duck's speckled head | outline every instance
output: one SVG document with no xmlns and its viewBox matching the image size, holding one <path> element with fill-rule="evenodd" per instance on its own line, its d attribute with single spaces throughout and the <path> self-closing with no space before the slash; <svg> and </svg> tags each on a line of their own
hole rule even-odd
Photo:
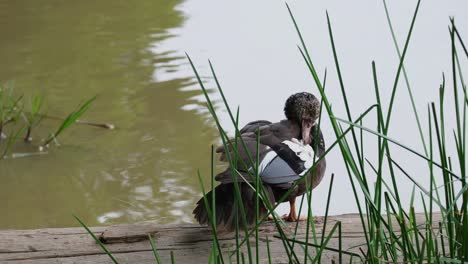
<svg viewBox="0 0 468 264">
<path fill-rule="evenodd" d="M 310 134 L 310 130 L 312 126 L 318 118 L 320 110 L 320 103 L 318 99 L 313 95 L 306 92 L 302 92 L 291 95 L 287 100 L 284 109 L 285 115 L 288 120 L 294 121 L 298 123 L 301 127 L 302 134 L 302 138 L 305 144 L 310 144 L 311 140 Z"/>
</svg>

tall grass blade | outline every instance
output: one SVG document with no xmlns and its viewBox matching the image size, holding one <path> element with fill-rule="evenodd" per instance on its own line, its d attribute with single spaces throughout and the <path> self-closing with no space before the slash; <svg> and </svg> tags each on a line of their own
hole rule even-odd
<svg viewBox="0 0 468 264">
<path fill-rule="evenodd" d="M 79 118 L 87 111 L 91 104 L 96 98 L 96 96 L 84 102 L 82 105 L 78 106 L 78 109 L 73 112 L 67 116 L 56 131 L 47 139 L 43 145 L 43 146 L 47 146 L 47 145 L 58 137 L 65 129 L 69 127 L 76 122 L 78 118 Z"/>
<path fill-rule="evenodd" d="M 271 264 L 272 262 L 272 260 L 270 248 L 270 244 L 268 236 L 267 235 L 266 240 L 267 251 L 268 259 L 268 263 Z"/>
<path fill-rule="evenodd" d="M 397 72 L 395 78 L 392 90 L 391 99 L 390 98 L 389 108 L 387 112 L 387 117 L 386 122 L 384 128 L 385 133 L 383 134 L 387 134 L 390 122 L 392 110 L 396 92 L 396 90 L 401 72 L 403 67 L 403 64 L 409 45 L 413 30 L 416 19 L 418 13 L 421 0 L 418 0 L 415 10 L 413 14 L 412 20 L 409 31 L 407 35 L 404 47 L 401 56 Z"/>
<path fill-rule="evenodd" d="M 431 161 L 429 158 L 418 152 L 410 148 L 394 139 L 391 138 L 383 134 L 377 132 L 373 130 L 355 123 L 356 122 L 350 122 L 346 120 L 342 119 L 338 117 L 330 117 L 332 118 L 349 125 L 363 129 L 363 130 L 382 138 L 383 138 L 408 151 L 426 160 L 427 161 Z M 461 180 L 461 177 L 448 169 L 448 168 L 440 164 L 433 161 L 432 162 L 433 164 L 450 174 L 455 178 L 458 180 Z"/>
<path fill-rule="evenodd" d="M 322 229 L 322 235 L 320 243 L 320 245 L 322 245 L 324 244 L 325 234 L 327 224 L 330 201 L 332 190 L 334 179 L 334 175 L 332 172 L 330 183 L 328 192 L 328 196 L 326 206 L 324 219 L 324 223 Z M 319 260 L 321 259 L 321 255 L 319 254 L 317 254 L 317 256 Z M 308 241 L 305 242 L 308 243 Z M 341 227 L 340 228 L 341 230 Z"/>
<path fill-rule="evenodd" d="M 151 235 L 152 234 L 148 234 L 148 236 L 153 253 L 158 264 L 161 264 L 162 263 L 161 258 L 158 251 L 153 239 Z"/>
<path fill-rule="evenodd" d="M 105 246 L 95 235 L 86 225 L 80 218 L 74 215 L 73 216 L 80 224 L 80 225 L 84 227 L 85 229 L 92 237 L 96 242 L 104 251 L 111 259 L 113 263 L 118 264 L 118 262 L 111 253 Z"/>
<path fill-rule="evenodd" d="M 416 110 L 416 105 L 412 91 L 409 81 L 409 79 L 403 63 L 402 66 L 402 70 L 405 81 L 407 88 L 412 107 L 419 133 L 419 136 L 423 145 L 425 155 L 427 156 L 428 154 L 425 138 L 422 129 L 420 120 L 417 109 Z M 393 27 L 388 10 L 386 0 L 383 0 L 383 3 L 386 17 L 387 21 L 391 34 L 393 42 L 394 45 L 398 56 L 401 61 L 402 56 L 396 38 Z"/>
<path fill-rule="evenodd" d="M 217 225 L 215 214 L 213 211 L 216 211 L 215 202 L 214 190 L 214 186 L 212 186 L 212 194 L 213 192 L 212 201 L 212 207 L 210 207 L 210 203 L 209 203 L 208 199 L 201 176 L 200 172 L 198 170 L 198 177 L 200 185 L 202 189 L 203 198 L 210 224 L 211 224 L 213 241 L 213 250 L 216 251 L 216 247 L 218 250 L 219 254 L 223 255 L 222 254 L 222 253 L 219 241 L 217 237 L 216 225 Z M 215 253 L 214 257 L 216 257 L 216 252 L 213 252 Z"/>
</svg>

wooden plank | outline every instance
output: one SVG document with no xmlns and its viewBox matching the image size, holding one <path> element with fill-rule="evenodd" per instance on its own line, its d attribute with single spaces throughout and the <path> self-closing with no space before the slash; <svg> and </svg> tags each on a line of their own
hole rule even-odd
<svg viewBox="0 0 468 264">
<path fill-rule="evenodd" d="M 120 225 L 105 227 L 95 227 L 90 229 L 105 242 L 107 247 L 121 263 L 156 263 L 155 259 L 148 240 L 148 233 L 153 236 L 164 263 L 169 263 L 172 251 L 177 263 L 207 263 L 213 243 L 211 232 L 208 228 L 193 224 L 181 225 L 158 225 L 151 223 L 140 223 L 142 224 Z M 83 228 L 58 228 L 56 229 L 21 230 L 0 230 L 0 263 L 111 263 L 110 259 Z M 337 221 L 342 221 L 342 248 L 359 254 L 359 248 L 365 241 L 359 216 L 354 214 L 329 217 L 325 234 L 327 235 Z M 273 223 L 269 222 L 262 225 L 260 229 L 259 254 L 262 264 L 267 262 L 266 239 L 268 236 L 274 263 L 288 263 L 288 258 L 282 240 L 275 238 L 278 234 Z M 223 254 L 226 259 L 235 247 L 235 237 L 233 233 L 222 233 L 218 236 Z M 338 260 L 338 253 L 330 251 L 325 251 L 322 258 L 324 263 Z M 296 240 L 304 240 L 306 233 L 305 222 L 299 224 Z M 302 262 L 304 258 L 304 247 L 296 243 L 294 246 L 297 257 Z M 323 225 L 323 217 L 315 218 L 317 234 L 321 237 Z M 294 223 L 287 223 L 284 228 L 285 232 L 291 237 L 294 229 Z M 337 232 L 332 238 L 327 247 L 338 248 Z M 418 223 L 424 223 L 424 216 L 418 213 L 417 217 Z M 440 214 L 435 214 L 434 219 L 435 226 L 440 219 Z M 308 251 L 310 255 L 315 255 L 315 249 L 310 246 Z M 255 240 L 251 238 L 252 251 L 254 252 Z M 243 247 L 241 251 L 247 256 L 247 248 Z M 344 256 L 347 261 L 350 256 Z M 394 225 L 397 231 L 398 226 Z"/>
</svg>

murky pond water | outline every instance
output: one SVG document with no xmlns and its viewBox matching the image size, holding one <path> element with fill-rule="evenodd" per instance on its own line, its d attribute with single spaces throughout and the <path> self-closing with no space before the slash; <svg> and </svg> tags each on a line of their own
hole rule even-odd
<svg viewBox="0 0 468 264">
<path fill-rule="evenodd" d="M 200 194 L 197 169 L 208 179 L 210 156 L 210 145 L 219 143 L 216 129 L 204 108 L 203 100 L 184 55 L 185 50 L 192 55 L 206 80 L 211 83 L 207 59 L 211 57 L 232 106 L 241 105 L 241 125 L 252 119 L 281 120 L 283 102 L 292 92 L 315 89 L 296 48 L 298 41 L 283 2 L 251 1 L 220 3 L 213 1 L 82 1 L 50 0 L 44 1 L 0 0 L 0 82 L 13 81 L 17 92 L 29 94 L 40 90 L 47 96 L 47 114 L 63 117 L 83 100 L 97 95 L 97 99 L 84 119 L 115 124 L 117 129 L 110 131 L 79 125 L 66 132 L 60 139 L 61 146 L 52 148 L 46 155 L 0 161 L 0 229 L 77 226 L 72 214 L 78 215 L 89 225 L 151 221 L 162 223 L 193 222 L 191 212 Z M 376 59 L 384 96 L 389 93 L 398 62 L 387 27 L 382 4 L 378 1 L 352 2 L 332 1 L 326 4 L 300 1 L 292 5 L 320 71 L 328 67 L 329 77 L 328 88 L 330 98 L 335 98 L 334 107 L 339 114 L 344 114 L 326 28 L 325 9 L 330 10 L 345 79 L 354 115 L 360 113 L 373 102 L 370 61 Z M 442 72 L 450 70 L 449 43 L 447 28 L 449 15 L 455 16 L 464 36 L 468 36 L 467 1 L 452 1 L 448 3 L 423 3 L 408 57 L 407 67 L 420 111 L 424 111 L 427 102 L 435 99 Z M 420 150 L 416 127 L 407 128 L 412 121 L 405 87 L 401 85 L 391 135 Z M 331 213 L 355 212 L 347 177 L 339 154 L 336 150 L 330 156 L 328 173 L 337 173 L 336 193 L 340 193 L 332 203 Z M 390 6 L 400 43 L 403 43 L 415 3 L 399 1 Z M 313 206 L 319 215 L 323 210 L 328 178 L 319 188 Z M 36 140 L 44 138 L 58 123 L 47 119 L 36 132 Z M 417 172 L 420 166 L 406 157 L 408 169 Z M 325 123 L 325 138 L 329 143 L 335 138 Z M 223 125 L 230 125 L 226 114 L 221 110 Z M 412 191 L 409 185 L 402 193 Z"/>
</svg>

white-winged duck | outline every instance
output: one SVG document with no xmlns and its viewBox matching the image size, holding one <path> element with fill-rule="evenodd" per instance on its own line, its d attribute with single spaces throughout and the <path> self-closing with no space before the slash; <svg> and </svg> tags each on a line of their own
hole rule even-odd
<svg viewBox="0 0 468 264">
<path fill-rule="evenodd" d="M 257 138 L 259 138 L 258 148 L 260 181 L 272 206 L 294 186 L 286 200 L 290 203 L 290 213 L 284 217 L 288 221 L 299 221 L 295 208 L 296 197 L 306 193 L 306 181 L 302 180 L 294 187 L 296 181 L 302 178 L 312 166 L 314 161 L 322 157 L 325 151 L 325 145 L 323 136 L 317 125 L 317 120 L 319 115 L 320 103 L 318 99 L 310 93 L 303 92 L 292 95 L 287 99 L 284 109 L 286 120 L 275 123 L 263 120 L 251 122 L 241 129 L 240 133 L 246 147 L 239 143 L 236 155 L 232 149 L 228 149 L 232 157 L 238 158 L 235 176 L 229 167 L 214 178 L 221 183 L 215 188 L 216 204 L 216 223 L 219 230 L 231 230 L 235 228 L 236 203 L 234 198 L 235 192 L 233 181 L 238 181 L 247 222 L 249 226 L 255 223 L 255 192 L 245 181 L 253 182 L 255 180 L 248 174 L 252 174 L 253 167 L 245 168 L 252 165 L 249 158 L 255 159 L 257 155 Z M 325 158 L 322 158 L 315 167 L 312 172 L 307 175 L 307 181 L 314 188 L 318 185 L 324 176 L 326 165 Z M 197 202 L 197 206 L 193 212 L 197 221 L 201 224 L 210 224 L 203 197 Z M 225 147 L 219 147 L 216 152 L 221 153 L 221 160 L 226 161 L 226 151 Z M 260 218 L 269 212 L 260 199 Z M 206 195 L 211 206 L 211 191 Z M 241 217 L 239 212 L 239 227 L 242 227 Z"/>
</svg>

